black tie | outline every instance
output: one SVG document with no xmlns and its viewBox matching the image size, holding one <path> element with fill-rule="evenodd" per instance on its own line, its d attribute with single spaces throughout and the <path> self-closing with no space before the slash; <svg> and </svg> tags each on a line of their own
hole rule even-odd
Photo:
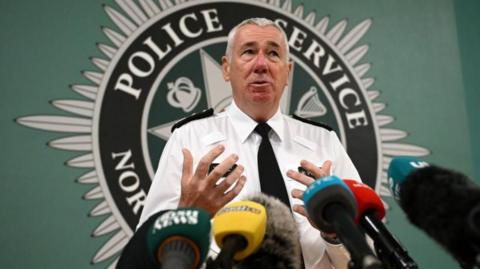
<svg viewBox="0 0 480 269">
<path fill-rule="evenodd" d="M 284 181 L 276 159 L 274 153 L 272 146 L 269 140 L 269 132 L 271 131 L 271 127 L 266 123 L 260 123 L 255 127 L 255 132 L 259 134 L 262 138 L 261 144 L 260 144 L 258 152 L 258 168 L 261 188 L 262 192 L 275 197 L 279 199 L 284 203 L 290 208 L 288 196 Z"/>
</svg>

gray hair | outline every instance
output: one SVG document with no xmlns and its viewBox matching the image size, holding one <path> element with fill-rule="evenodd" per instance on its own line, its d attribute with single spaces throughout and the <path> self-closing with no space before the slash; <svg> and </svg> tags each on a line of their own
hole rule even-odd
<svg viewBox="0 0 480 269">
<path fill-rule="evenodd" d="M 279 30 L 284 38 L 286 50 L 286 58 L 288 62 L 289 56 L 289 51 L 288 40 L 286 35 L 283 29 L 277 24 L 273 21 L 269 19 L 265 18 L 250 18 L 241 22 L 231 29 L 228 35 L 226 51 L 225 54 L 229 62 L 231 61 L 232 55 L 232 46 L 233 40 L 236 34 L 237 30 L 241 27 L 245 25 L 251 24 L 256 25 L 262 27 L 272 26 Z"/>
</svg>

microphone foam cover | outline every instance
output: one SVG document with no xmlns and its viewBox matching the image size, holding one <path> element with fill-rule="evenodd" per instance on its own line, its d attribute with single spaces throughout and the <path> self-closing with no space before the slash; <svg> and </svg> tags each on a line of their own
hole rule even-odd
<svg viewBox="0 0 480 269">
<path fill-rule="evenodd" d="M 329 233 L 335 232 L 334 228 L 331 222 L 324 217 L 325 208 L 332 204 L 340 204 L 352 218 L 355 218 L 357 211 L 357 207 L 355 199 L 351 191 L 345 183 L 339 178 L 335 176 L 328 176 L 320 179 L 311 184 L 304 193 L 303 199 L 307 213 L 310 219 L 318 228 L 324 232 Z"/>
<path fill-rule="evenodd" d="M 423 168 L 413 171 L 401 185 L 399 196 L 400 198 L 399 204 L 406 214 L 411 223 L 422 229 L 430 236 L 443 246 L 460 261 L 468 263 L 474 262 L 476 255 L 476 250 L 468 243 L 472 241 L 471 231 L 468 228 L 467 220 L 470 213 L 476 206 L 480 204 L 480 188 L 464 175 L 460 173 L 432 165 L 428 167 Z"/>
<path fill-rule="evenodd" d="M 282 202 L 278 199 L 261 193 L 257 193 L 245 198 L 251 201 L 257 202 L 265 207 L 267 215 L 267 225 L 264 239 L 259 249 L 236 266 L 235 269 L 301 269 L 301 251 L 298 231 L 290 209 Z"/>
<path fill-rule="evenodd" d="M 358 212 L 356 222 L 359 223 L 361 216 L 369 211 L 373 211 L 380 220 L 384 218 L 385 214 L 385 209 L 382 200 L 372 188 L 365 184 L 354 180 L 348 179 L 344 179 L 345 184 L 349 187 L 353 194 L 357 203 L 358 208 Z"/>
<path fill-rule="evenodd" d="M 156 255 L 159 248 L 163 242 L 172 237 L 185 238 L 190 241 L 193 242 L 198 249 L 200 255 L 199 260 L 201 264 L 208 254 L 210 243 L 210 236 L 211 226 L 209 213 L 204 210 L 195 208 L 182 208 L 174 210 L 168 211 L 156 218 L 146 235 L 150 258 L 156 261 Z"/>
<path fill-rule="evenodd" d="M 480 203 L 474 207 L 470 212 L 467 221 L 469 230 L 471 231 L 470 234 L 479 252 L 480 252 Z"/>
<path fill-rule="evenodd" d="M 246 248 L 236 253 L 234 259 L 238 261 L 243 259 L 253 253 L 260 246 L 265 234 L 267 219 L 266 211 L 264 206 L 258 203 L 250 201 L 237 201 L 227 205 L 217 212 L 213 219 L 213 224 L 212 228 L 215 240 L 218 246 L 222 248 L 226 236 L 234 234 L 242 236 L 247 242 Z"/>
</svg>

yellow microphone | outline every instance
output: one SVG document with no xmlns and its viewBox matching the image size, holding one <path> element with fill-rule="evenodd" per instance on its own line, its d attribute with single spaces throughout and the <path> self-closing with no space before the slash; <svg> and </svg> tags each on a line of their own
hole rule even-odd
<svg viewBox="0 0 480 269">
<path fill-rule="evenodd" d="M 263 240 L 265 234 L 267 222 L 267 216 L 265 207 L 258 203 L 250 201 L 238 201 L 229 204 L 217 212 L 213 219 L 212 228 L 214 238 L 221 251 L 215 261 L 210 261 L 209 268 L 231 268 L 234 260 L 238 262 L 249 256 L 259 248 Z"/>
</svg>

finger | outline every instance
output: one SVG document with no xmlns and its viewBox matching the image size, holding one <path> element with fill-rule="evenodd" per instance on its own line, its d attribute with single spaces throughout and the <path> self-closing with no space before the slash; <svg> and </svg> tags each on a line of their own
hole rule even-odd
<svg viewBox="0 0 480 269">
<path fill-rule="evenodd" d="M 218 191 L 223 193 L 235 183 L 239 178 L 243 172 L 244 171 L 244 167 L 242 165 L 238 165 L 229 175 L 229 176 L 224 179 L 217 187 Z"/>
<path fill-rule="evenodd" d="M 293 211 L 302 215 L 308 218 L 307 213 L 304 206 L 299 204 L 295 204 L 294 206 L 293 204 Z"/>
<path fill-rule="evenodd" d="M 316 179 L 330 175 L 331 161 L 328 161 L 328 160 L 323 163 L 321 168 L 318 167 L 314 164 L 306 160 L 302 160 L 300 164 L 303 168 L 310 172 Z"/>
<path fill-rule="evenodd" d="M 295 180 L 296 181 L 305 185 L 308 186 L 314 182 L 315 180 L 310 177 L 303 174 L 290 169 L 290 170 L 287 171 L 287 176 Z"/>
<path fill-rule="evenodd" d="M 183 158 L 182 175 L 181 180 L 182 184 L 185 184 L 187 180 L 191 177 L 192 174 L 193 158 L 191 153 L 188 149 L 184 148 L 183 150 L 182 148 Z"/>
<path fill-rule="evenodd" d="M 243 188 L 246 182 L 246 178 L 245 176 L 241 176 L 236 182 L 235 186 L 223 196 L 223 201 L 225 204 L 229 202 L 235 198 L 240 192 Z"/>
<path fill-rule="evenodd" d="M 330 174 L 332 163 L 332 162 L 328 160 L 326 161 L 322 164 L 321 171 L 321 177 L 329 176 Z"/>
<path fill-rule="evenodd" d="M 219 144 L 212 149 L 205 155 L 200 159 L 199 163 L 195 172 L 195 176 L 199 178 L 203 178 L 207 175 L 210 164 L 219 156 L 223 153 L 225 149 L 224 145 Z"/>
<path fill-rule="evenodd" d="M 213 169 L 208 176 L 207 179 L 212 186 L 215 186 L 216 182 L 227 173 L 228 170 L 238 161 L 239 157 L 235 154 L 232 154 L 229 156 Z"/>
<path fill-rule="evenodd" d="M 291 193 L 293 198 L 299 199 L 303 200 L 303 197 L 304 191 L 302 191 L 298 189 L 293 189 Z"/>
</svg>

